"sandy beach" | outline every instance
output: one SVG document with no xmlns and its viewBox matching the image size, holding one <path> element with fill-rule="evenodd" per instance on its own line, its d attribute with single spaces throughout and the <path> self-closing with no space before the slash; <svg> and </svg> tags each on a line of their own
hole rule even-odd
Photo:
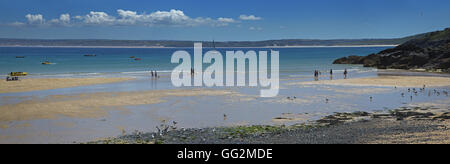
<svg viewBox="0 0 450 164">
<path fill-rule="evenodd" d="M 40 137 L 30 133 L 19 133 L 24 129 L 34 129 L 38 132 L 47 133 L 47 126 L 41 128 L 39 122 L 45 122 L 55 129 L 64 128 L 61 132 L 51 132 L 54 138 L 64 136 L 65 132 L 81 133 L 90 127 L 108 129 L 109 133 L 104 135 L 100 134 L 95 137 L 116 136 L 122 131 L 131 131 L 144 128 L 144 132 L 152 132 L 154 127 L 159 125 L 160 120 L 177 121 L 180 127 L 208 127 L 212 129 L 224 126 L 226 131 L 242 125 L 247 126 L 253 125 L 270 126 L 291 125 L 316 120 L 333 112 L 361 111 L 383 109 L 389 101 L 383 99 L 386 94 L 394 95 L 387 99 L 399 99 L 391 102 L 413 102 L 408 96 L 402 99 L 399 93 L 408 89 L 403 87 L 421 87 L 425 84 L 430 91 L 434 87 L 449 86 L 450 78 L 431 76 L 390 76 L 369 77 L 335 80 L 308 81 L 293 83 L 283 87 L 286 92 L 277 97 L 266 99 L 261 99 L 257 96 L 239 90 L 227 89 L 188 88 L 184 89 L 152 89 L 157 80 L 133 80 L 129 78 L 73 78 L 55 79 L 33 78 L 26 79 L 16 82 L 2 82 L 1 91 L 6 94 L 1 99 L 4 103 L 0 105 L 0 129 L 6 132 L 0 136 L 0 142 L 26 143 Z M 430 131 L 440 136 L 448 134 L 448 131 L 436 129 L 422 129 L 423 125 L 432 127 L 442 124 L 433 120 L 422 121 L 418 120 L 405 120 L 409 125 L 389 119 L 385 120 L 373 119 L 370 123 L 360 122 L 351 123 L 349 127 L 343 126 L 321 128 L 317 131 L 308 134 L 319 138 L 311 142 L 301 137 L 289 140 L 281 138 L 268 139 L 267 135 L 259 136 L 259 140 L 252 141 L 245 138 L 238 140 L 223 140 L 215 138 L 220 136 L 203 136 L 211 143 L 375 143 L 410 142 L 410 140 L 401 140 L 406 136 L 421 139 L 428 136 Z M 46 93 L 48 89 L 53 89 L 120 82 L 130 80 L 126 85 L 116 84 L 126 90 L 117 90 L 112 86 L 110 90 L 101 90 L 89 92 L 67 93 L 54 92 Z M 361 134 L 364 130 L 359 129 L 372 129 L 376 127 L 380 127 L 396 133 L 395 128 L 413 128 L 411 132 L 397 135 L 375 131 L 365 134 Z M 428 95 L 424 93 L 414 96 L 414 102 L 428 102 L 432 100 L 445 98 L 447 96 Z M 94 129 L 91 135 L 79 136 L 86 137 L 81 140 L 74 139 L 61 140 L 51 140 L 47 142 L 62 143 L 77 141 L 92 141 L 96 133 Z M 364 141 L 357 140 L 350 135 L 344 140 L 337 140 L 342 133 L 333 128 L 341 129 L 351 134 L 364 135 Z M 147 89 L 127 90 L 127 87 L 138 85 Z M 120 118 L 137 119 L 129 124 L 120 121 Z M 323 131 L 334 134 L 323 139 L 319 136 Z M 18 92 L 27 92 L 27 91 L 38 91 L 28 95 L 14 95 Z M 193 139 L 192 141 L 174 141 L 174 143 L 202 143 Z M 448 110 L 448 101 L 444 101 L 439 108 Z M 436 142 L 449 142 L 445 137 L 437 137 Z M 158 85 L 163 86 L 165 78 L 160 78 Z M 88 120 L 92 123 L 84 125 L 79 120 Z M 429 108 L 437 104 L 420 104 Z M 373 103 L 367 98 L 369 94 L 374 97 Z M 30 135 L 23 140 L 16 136 Z M 298 129 L 298 134 L 306 134 L 304 130 Z M 259 105 L 262 107 L 254 109 L 248 106 Z M 40 142 L 46 142 L 46 137 L 42 137 Z M 319 92 L 313 95 L 308 95 L 309 92 Z M 382 89 L 376 86 L 390 86 Z M 292 85 L 302 85 L 298 89 Z M 174 132 L 174 137 L 178 137 L 178 132 Z M 290 137 L 290 133 L 285 133 L 286 137 Z M 8 137 L 2 140 L 1 136 Z M 267 114 L 254 114 L 255 112 Z M 400 87 L 396 90 L 393 86 Z M 249 117 L 243 116 L 242 112 Z M 424 99 L 429 101 L 418 101 Z"/>
<path fill-rule="evenodd" d="M 42 119 L 55 119 L 62 116 L 76 118 L 96 118 L 108 115 L 107 114 L 108 110 L 124 110 L 122 106 L 145 105 L 166 102 L 164 98 L 173 97 L 202 96 L 208 96 L 233 95 L 235 92 L 223 90 L 191 89 L 193 90 L 163 90 L 153 91 L 131 92 L 111 92 L 87 94 L 65 95 L 54 95 L 43 98 L 33 98 L 17 104 L 11 104 L 0 106 L 1 115 L 0 116 L 0 122 L 31 120 Z"/>
<path fill-rule="evenodd" d="M 291 83 L 288 85 L 332 85 L 355 86 L 366 86 L 371 87 L 369 86 L 386 87 L 414 87 L 421 88 L 425 85 L 427 87 L 439 87 L 450 86 L 450 78 L 445 77 L 417 76 L 377 76 L 379 77 L 359 78 L 349 79 L 329 80 L 311 81 L 305 82 Z"/>
<path fill-rule="evenodd" d="M 33 91 L 46 90 L 64 88 L 83 86 L 111 83 L 121 82 L 129 80 L 133 80 L 130 78 L 24 78 L 17 81 L 10 81 L 0 80 L 0 93 L 7 93 L 26 92 Z"/>
</svg>

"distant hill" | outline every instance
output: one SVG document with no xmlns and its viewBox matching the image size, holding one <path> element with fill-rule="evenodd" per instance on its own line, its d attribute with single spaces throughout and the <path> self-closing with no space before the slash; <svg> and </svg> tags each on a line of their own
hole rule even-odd
<svg viewBox="0 0 450 164">
<path fill-rule="evenodd" d="M 372 54 L 368 56 L 353 56 L 337 59 L 333 64 L 362 64 L 367 67 L 376 67 L 382 69 L 423 69 L 433 71 L 441 70 L 445 72 L 450 72 L 450 28 L 445 29 L 445 30 L 427 33 L 416 36 L 402 44 L 396 47 L 382 51 L 376 54 Z"/>
<path fill-rule="evenodd" d="M 202 41 L 182 41 L 160 40 L 116 40 L 76 39 L 61 39 L 57 40 L 35 39 L 14 39 L 0 38 L 0 46 L 95 46 L 130 47 L 192 47 L 195 42 L 202 42 L 204 47 L 212 47 L 213 45 L 211 41 L 206 42 Z M 282 46 L 341 46 L 364 45 L 398 45 L 418 36 L 393 39 L 347 39 L 325 40 L 303 39 L 268 40 L 264 41 L 238 41 L 216 42 L 216 47 L 259 47 Z"/>
</svg>

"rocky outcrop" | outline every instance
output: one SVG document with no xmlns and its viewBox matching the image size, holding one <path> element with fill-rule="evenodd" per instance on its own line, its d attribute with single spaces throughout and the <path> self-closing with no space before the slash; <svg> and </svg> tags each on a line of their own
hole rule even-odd
<svg viewBox="0 0 450 164">
<path fill-rule="evenodd" d="M 385 50 L 375 54 L 371 54 L 367 56 L 351 56 L 338 59 L 334 61 L 334 64 L 361 64 L 367 67 L 376 67 L 380 69 L 423 69 L 431 71 L 439 71 L 450 72 L 450 27 L 444 30 L 420 35 L 421 37 L 416 38 L 394 48 Z"/>
</svg>

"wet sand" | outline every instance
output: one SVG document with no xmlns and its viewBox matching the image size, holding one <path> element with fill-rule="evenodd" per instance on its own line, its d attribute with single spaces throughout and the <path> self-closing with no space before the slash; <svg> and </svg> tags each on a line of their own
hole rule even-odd
<svg viewBox="0 0 450 164">
<path fill-rule="evenodd" d="M 44 90 L 66 88 L 91 85 L 111 83 L 121 82 L 134 79 L 130 78 L 53 78 L 55 79 L 47 78 L 24 78 L 17 81 L 12 81 L 0 80 L 0 93 L 11 93 L 24 92 Z"/>
<path fill-rule="evenodd" d="M 9 104 L 0 106 L 0 122 L 31 120 L 42 119 L 55 119 L 62 116 L 66 117 L 81 118 L 99 118 L 107 115 L 109 110 L 126 110 L 122 107 L 126 106 L 143 105 L 160 103 L 168 101 L 164 98 L 172 97 L 189 96 L 210 96 L 231 95 L 235 92 L 224 90 L 192 89 L 190 90 L 162 90 L 152 91 L 130 92 L 110 92 L 86 94 L 64 95 L 54 95 L 42 98 L 33 97 L 31 100 L 26 100 L 16 104 Z"/>
<path fill-rule="evenodd" d="M 377 76 L 379 77 L 361 78 L 349 79 L 329 80 L 311 81 L 305 82 L 291 83 L 288 85 L 331 85 L 354 86 L 368 86 L 389 87 L 414 87 L 421 88 L 425 85 L 427 87 L 441 87 L 450 86 L 450 78 L 445 77 L 415 76 Z"/>
<path fill-rule="evenodd" d="M 103 139 L 88 143 L 101 144 L 109 143 L 118 144 L 154 143 L 177 144 L 285 144 L 450 144 L 450 115 L 448 105 L 442 104 L 443 108 L 438 107 L 442 105 L 432 106 L 421 106 L 407 107 L 393 110 L 388 113 L 378 112 L 369 113 L 365 112 L 343 113 L 338 113 L 324 117 L 312 123 L 306 124 L 299 124 L 291 126 L 267 126 L 263 125 L 247 126 L 223 127 L 196 129 L 187 129 L 166 131 L 159 134 L 155 133 L 138 133 L 112 138 Z"/>
</svg>

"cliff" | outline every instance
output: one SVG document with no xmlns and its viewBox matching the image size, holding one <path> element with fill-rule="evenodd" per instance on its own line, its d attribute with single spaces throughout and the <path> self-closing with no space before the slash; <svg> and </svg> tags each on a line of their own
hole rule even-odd
<svg viewBox="0 0 450 164">
<path fill-rule="evenodd" d="M 394 48 L 384 50 L 376 54 L 371 54 L 367 56 L 351 56 L 338 59 L 334 61 L 334 64 L 362 64 L 366 67 L 376 67 L 380 69 L 423 69 L 431 71 L 439 71 L 450 72 L 450 27 L 442 31 L 438 31 L 419 35 L 415 38 L 404 43 Z"/>
</svg>

